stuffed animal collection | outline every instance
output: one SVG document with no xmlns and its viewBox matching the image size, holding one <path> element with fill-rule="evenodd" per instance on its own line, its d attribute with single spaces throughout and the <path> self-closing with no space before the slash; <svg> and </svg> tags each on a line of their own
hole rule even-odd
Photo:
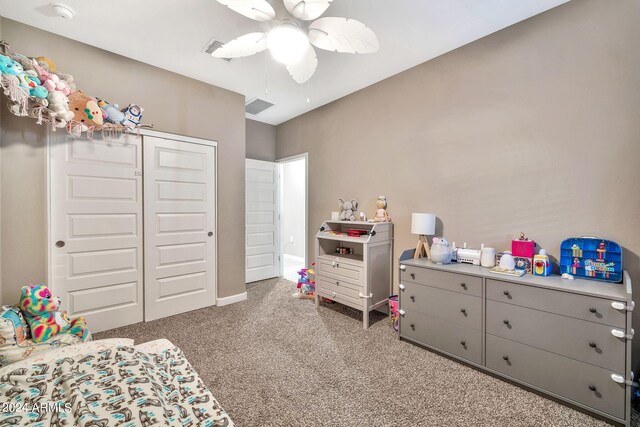
<svg viewBox="0 0 640 427">
<path fill-rule="evenodd" d="M 132 131 L 140 128 L 141 124 L 143 108 L 136 104 L 130 104 L 122 110 L 117 105 L 90 96 L 76 88 L 73 76 L 58 71 L 56 63 L 46 57 L 31 58 L 12 52 L 7 43 L 0 42 L 0 85 L 10 101 L 10 110 L 13 114 L 37 118 L 39 125 L 43 122 L 51 123 L 52 128 L 68 127 L 69 132 L 101 130 Z"/>
<path fill-rule="evenodd" d="M 65 311 L 59 311 L 60 301 L 59 297 L 54 297 L 46 286 L 42 284 L 25 286 L 21 290 L 21 296 L 19 305 L 29 326 L 31 332 L 32 340 L 36 343 L 44 342 L 53 336 L 59 334 L 69 334 L 78 336 L 84 341 L 89 340 L 90 334 L 84 318 L 80 317 L 70 320 Z"/>
</svg>

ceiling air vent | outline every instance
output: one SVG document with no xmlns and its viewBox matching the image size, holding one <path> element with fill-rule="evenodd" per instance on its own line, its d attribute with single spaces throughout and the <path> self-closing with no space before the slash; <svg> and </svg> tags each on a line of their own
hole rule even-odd
<svg viewBox="0 0 640 427">
<path fill-rule="evenodd" d="M 246 112 L 253 115 L 256 115 L 269 108 L 273 106 L 274 104 L 268 102 L 258 98 L 255 98 L 245 105 L 245 110 Z"/>
<path fill-rule="evenodd" d="M 212 39 L 207 45 L 203 51 L 208 54 L 212 55 L 214 51 L 223 46 L 225 44 L 218 40 Z M 227 62 L 231 62 L 232 58 L 218 58 Z"/>
</svg>

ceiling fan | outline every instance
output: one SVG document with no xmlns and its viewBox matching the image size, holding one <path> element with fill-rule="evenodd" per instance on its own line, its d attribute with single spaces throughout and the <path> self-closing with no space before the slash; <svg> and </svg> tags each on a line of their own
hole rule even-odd
<svg viewBox="0 0 640 427">
<path fill-rule="evenodd" d="M 227 59 L 245 57 L 269 50 L 274 59 L 284 65 L 293 79 L 298 83 L 304 83 L 312 77 L 317 67 L 318 61 L 314 46 L 321 49 L 343 53 L 375 53 L 379 50 L 378 40 L 374 32 L 364 24 L 356 20 L 338 17 L 320 17 L 328 8 L 333 0 L 283 0 L 284 6 L 290 15 L 283 19 L 276 19 L 276 10 L 265 0 L 216 0 L 220 3 L 240 14 L 257 21 L 270 23 L 270 29 L 265 32 L 255 32 L 246 34 L 230 41 L 214 51 L 211 56 Z"/>
</svg>

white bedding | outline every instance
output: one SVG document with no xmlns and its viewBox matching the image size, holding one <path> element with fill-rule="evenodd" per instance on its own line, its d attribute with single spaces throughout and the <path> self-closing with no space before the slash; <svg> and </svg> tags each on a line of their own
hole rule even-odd
<svg viewBox="0 0 640 427">
<path fill-rule="evenodd" d="M 132 340 L 115 339 L 95 341 L 56 349 L 10 365 L 0 369 L 0 425 L 21 425 L 39 427 L 85 426 L 92 427 L 123 426 L 123 427 L 164 425 L 177 426 L 233 426 L 233 422 L 208 390 L 179 349 L 166 340 L 159 340 L 134 346 Z"/>
</svg>

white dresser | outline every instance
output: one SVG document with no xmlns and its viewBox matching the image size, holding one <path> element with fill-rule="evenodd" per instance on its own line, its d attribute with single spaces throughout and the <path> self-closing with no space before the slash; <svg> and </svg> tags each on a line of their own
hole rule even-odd
<svg viewBox="0 0 640 427">
<path fill-rule="evenodd" d="M 363 311 L 363 328 L 368 329 L 370 311 L 387 305 L 392 289 L 393 237 L 393 223 L 376 223 L 348 221 L 325 221 L 316 236 L 316 307 L 322 297 Z M 366 233 L 359 237 L 346 236 L 347 231 L 356 229 Z M 336 252 L 337 247 L 353 253 L 340 254 Z"/>
</svg>

